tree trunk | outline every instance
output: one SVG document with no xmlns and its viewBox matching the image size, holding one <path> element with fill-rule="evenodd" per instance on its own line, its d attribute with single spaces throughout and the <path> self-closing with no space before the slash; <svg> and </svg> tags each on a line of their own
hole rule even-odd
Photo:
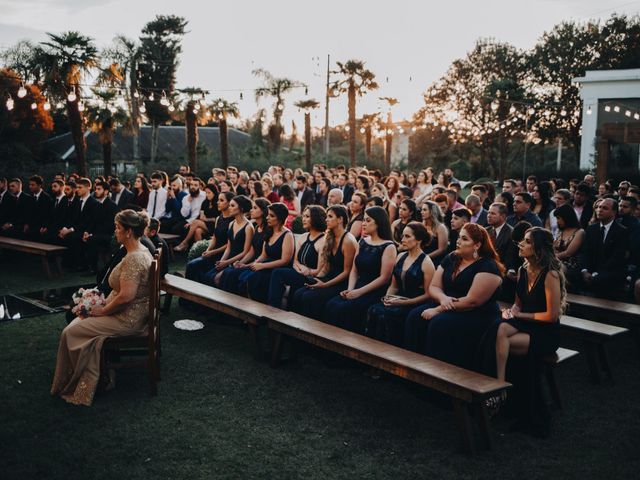
<svg viewBox="0 0 640 480">
<path fill-rule="evenodd" d="M 304 119 L 305 121 L 305 168 L 307 172 L 311 172 L 311 132 L 310 117 L 310 113 L 305 113 Z"/>
<path fill-rule="evenodd" d="M 154 163 L 156 160 L 158 145 L 159 135 L 159 125 L 155 119 L 152 124 L 151 140 L 150 159 L 150 163 Z"/>
<path fill-rule="evenodd" d="M 78 105 L 80 100 L 79 95 L 76 101 L 72 102 L 67 101 L 67 110 L 71 132 L 74 144 L 77 164 L 77 172 L 81 177 L 86 177 L 88 173 L 86 159 L 86 144 L 84 136 L 82 116 L 78 108 Z"/>
<path fill-rule="evenodd" d="M 365 155 L 367 159 L 368 160 L 369 160 L 371 156 L 372 134 L 372 129 L 370 125 L 369 125 L 365 127 Z"/>
<path fill-rule="evenodd" d="M 138 100 L 134 95 L 137 90 L 138 82 L 137 62 L 135 58 L 131 63 L 130 68 L 130 87 L 131 109 L 131 117 L 132 135 L 133 159 L 136 160 L 140 158 L 140 154 L 139 137 L 140 131 L 139 118 L 140 116 Z"/>
<path fill-rule="evenodd" d="M 226 118 L 223 117 L 219 122 L 220 147 L 220 151 L 222 166 L 225 170 L 229 167 L 228 147 L 228 129 L 227 125 Z"/>
<path fill-rule="evenodd" d="M 185 113 L 185 119 L 187 151 L 187 157 L 191 172 L 197 173 L 197 145 L 198 141 L 197 120 L 197 115 L 194 111 L 195 102 L 191 101 L 187 105 Z"/>
<path fill-rule="evenodd" d="M 391 159 L 392 147 L 393 135 L 388 133 L 387 133 L 385 137 L 385 152 L 384 157 L 385 173 L 388 174 L 391 169 Z"/>
<path fill-rule="evenodd" d="M 104 176 L 107 177 L 112 175 L 112 141 L 105 141 L 102 145 L 103 154 Z"/>
<path fill-rule="evenodd" d="M 350 130 L 349 131 L 349 147 L 351 168 L 355 168 L 357 166 L 356 157 L 356 95 L 355 86 L 352 79 L 349 84 L 348 93 L 348 117 Z"/>
</svg>

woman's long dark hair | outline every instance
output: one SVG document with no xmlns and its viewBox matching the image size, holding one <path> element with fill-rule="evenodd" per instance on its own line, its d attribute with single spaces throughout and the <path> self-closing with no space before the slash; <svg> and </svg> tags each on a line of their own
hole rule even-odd
<svg viewBox="0 0 640 480">
<path fill-rule="evenodd" d="M 322 258 L 327 266 L 329 259 L 338 240 L 335 237 L 333 230 L 328 230 L 326 234 L 324 247 L 322 253 Z M 349 221 L 349 215 L 346 207 L 342 205 L 334 205 L 326 209 L 327 214 L 332 211 L 336 217 L 342 220 L 342 226 L 346 231 Z"/>
<path fill-rule="evenodd" d="M 281 225 L 284 225 L 289 214 L 288 207 L 284 204 L 280 202 L 276 202 L 269 205 L 268 208 L 276 217 Z M 265 239 L 269 240 L 274 233 L 272 227 L 267 227 L 265 230 Z"/>
<path fill-rule="evenodd" d="M 262 213 L 261 223 L 261 227 L 264 232 L 267 224 L 266 220 L 268 212 L 268 209 L 271 203 L 268 199 L 262 197 L 254 200 L 254 202 L 260 209 Z"/>
<path fill-rule="evenodd" d="M 554 249 L 554 241 L 553 236 L 550 231 L 540 227 L 532 227 L 525 233 L 529 233 L 534 250 L 535 262 L 543 271 L 548 272 L 554 271 L 559 275 L 561 291 L 561 314 L 566 309 L 566 282 L 563 265 L 560 259 L 558 259 Z M 526 259 L 523 266 L 527 267 L 527 261 Z"/>
<path fill-rule="evenodd" d="M 564 228 L 581 228 L 581 225 L 579 221 L 575 211 L 572 206 L 568 204 L 565 204 L 558 207 L 554 210 L 554 216 L 557 218 L 562 218 L 564 222 Z"/>
<path fill-rule="evenodd" d="M 295 193 L 291 187 L 286 183 L 280 186 L 279 192 L 280 196 L 284 198 L 285 200 L 289 201 L 293 201 L 295 198 Z"/>
<path fill-rule="evenodd" d="M 376 224 L 377 228 L 377 233 L 380 238 L 384 240 L 393 241 L 391 226 L 387 212 L 382 207 L 374 206 L 373 207 L 369 207 L 365 210 L 365 214 L 374 220 Z"/>
<path fill-rule="evenodd" d="M 317 205 L 309 205 L 304 209 L 309 211 L 311 226 L 311 228 L 317 231 L 323 232 L 327 229 L 326 222 L 326 213 L 325 209 L 321 206 Z"/>
</svg>

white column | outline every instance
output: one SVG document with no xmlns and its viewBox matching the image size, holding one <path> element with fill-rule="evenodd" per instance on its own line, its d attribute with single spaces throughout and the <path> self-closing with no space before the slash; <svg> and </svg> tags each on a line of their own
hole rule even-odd
<svg viewBox="0 0 640 480">
<path fill-rule="evenodd" d="M 595 142 L 598 117 L 598 98 L 591 96 L 583 99 L 582 128 L 580 162 L 580 168 L 584 170 L 595 167 L 594 161 L 595 159 Z M 586 113 L 591 106 L 591 115 Z"/>
</svg>

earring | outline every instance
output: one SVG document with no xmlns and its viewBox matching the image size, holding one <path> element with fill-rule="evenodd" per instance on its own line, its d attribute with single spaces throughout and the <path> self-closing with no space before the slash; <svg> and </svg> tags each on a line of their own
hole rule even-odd
<svg viewBox="0 0 640 480">
<path fill-rule="evenodd" d="M 474 260 L 477 260 L 478 258 L 478 250 L 476 249 L 474 249 L 473 256 Z"/>
</svg>

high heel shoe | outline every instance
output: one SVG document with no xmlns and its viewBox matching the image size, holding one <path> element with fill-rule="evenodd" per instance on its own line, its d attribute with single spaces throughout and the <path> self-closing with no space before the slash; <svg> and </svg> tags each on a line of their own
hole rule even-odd
<svg viewBox="0 0 640 480">
<path fill-rule="evenodd" d="M 174 252 L 181 252 L 187 249 L 188 245 L 183 243 L 180 243 L 180 244 L 173 248 Z"/>
</svg>

